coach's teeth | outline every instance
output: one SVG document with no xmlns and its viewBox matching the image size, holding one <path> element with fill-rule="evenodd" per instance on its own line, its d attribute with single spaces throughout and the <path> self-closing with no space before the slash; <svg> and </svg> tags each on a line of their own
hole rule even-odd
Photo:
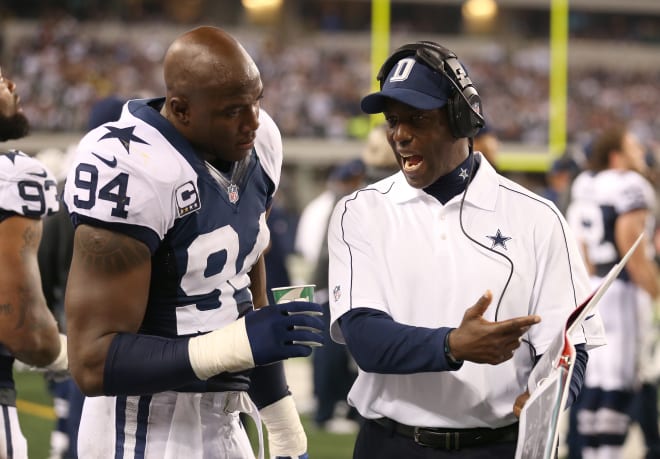
<svg viewBox="0 0 660 459">
<path fill-rule="evenodd" d="M 417 155 L 410 155 L 412 156 L 403 157 L 402 155 L 403 165 L 404 169 L 409 171 L 417 169 L 421 164 L 423 162 L 423 158 L 421 156 Z"/>
</svg>

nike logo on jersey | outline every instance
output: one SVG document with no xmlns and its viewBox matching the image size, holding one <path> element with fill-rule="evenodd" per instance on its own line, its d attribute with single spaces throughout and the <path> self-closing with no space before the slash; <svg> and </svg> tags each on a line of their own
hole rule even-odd
<svg viewBox="0 0 660 459">
<path fill-rule="evenodd" d="M 93 152 L 91 153 L 95 156 L 101 161 L 108 166 L 112 168 L 116 167 L 117 163 L 117 159 L 114 155 L 111 160 L 110 160 L 99 155 Z"/>
<path fill-rule="evenodd" d="M 46 171 L 42 169 L 42 171 L 38 173 L 36 172 L 29 172 L 28 175 L 30 175 L 43 178 L 47 177 L 47 173 Z"/>
</svg>

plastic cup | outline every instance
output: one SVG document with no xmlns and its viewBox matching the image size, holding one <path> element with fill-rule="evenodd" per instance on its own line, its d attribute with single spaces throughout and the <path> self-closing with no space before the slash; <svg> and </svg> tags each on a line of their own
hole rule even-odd
<svg viewBox="0 0 660 459">
<path fill-rule="evenodd" d="M 315 284 L 306 284 L 304 285 L 299 285 L 273 288 L 271 289 L 274 299 L 277 304 L 285 303 L 295 301 L 305 301 L 312 302 L 314 297 L 314 292 Z"/>
<path fill-rule="evenodd" d="M 281 304 L 296 301 L 313 302 L 315 284 L 307 284 L 301 285 L 271 288 L 276 303 Z M 322 312 L 316 311 L 288 311 L 287 314 L 292 315 L 301 314 L 311 316 L 323 316 Z M 321 346 L 320 343 L 312 341 L 294 341 L 293 344 L 300 344 L 315 347 Z M 295 326 L 299 329 L 307 329 L 314 332 L 318 332 L 321 331 L 314 328 L 301 326 Z"/>
</svg>

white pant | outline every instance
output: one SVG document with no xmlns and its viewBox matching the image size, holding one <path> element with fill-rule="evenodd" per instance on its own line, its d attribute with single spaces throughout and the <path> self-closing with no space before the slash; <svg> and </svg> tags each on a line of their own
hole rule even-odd
<svg viewBox="0 0 660 459">
<path fill-rule="evenodd" d="M 0 459 L 5 459 L 9 457 L 13 459 L 28 459 L 27 446 L 27 442 L 21 431 L 16 408 L 12 406 L 0 405 Z"/>
<path fill-rule="evenodd" d="M 598 387 L 608 391 L 615 390 L 632 390 L 639 384 L 637 363 L 640 349 L 638 340 L 639 330 L 637 294 L 638 289 L 634 284 L 616 280 L 598 303 L 598 308 L 605 328 L 607 339 L 607 345 L 590 350 L 584 383 L 586 387 Z"/>
<path fill-rule="evenodd" d="M 247 435 L 239 419 L 240 399 L 248 396 L 244 393 L 233 392 L 217 393 L 188 393 L 165 392 L 147 396 L 113 397 L 86 397 L 84 404 L 78 438 L 78 454 L 81 458 L 110 459 L 116 458 L 175 459 L 254 459 L 254 453 Z"/>
</svg>

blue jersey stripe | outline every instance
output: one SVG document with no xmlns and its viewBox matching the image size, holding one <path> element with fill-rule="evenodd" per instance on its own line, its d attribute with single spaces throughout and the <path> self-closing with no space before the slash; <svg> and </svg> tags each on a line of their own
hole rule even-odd
<svg viewBox="0 0 660 459">
<path fill-rule="evenodd" d="M 125 433 L 124 431 L 126 423 L 126 402 L 127 398 L 124 396 L 116 396 L 115 417 L 115 432 L 116 436 L 115 443 L 115 459 L 123 459 L 123 454 L 125 439 Z"/>
<path fill-rule="evenodd" d="M 5 436 L 7 444 L 6 447 L 6 455 L 7 459 L 13 459 L 13 449 L 12 436 L 9 415 L 9 408 L 3 404 L 2 409 L 3 419 L 5 427 Z"/>
</svg>

